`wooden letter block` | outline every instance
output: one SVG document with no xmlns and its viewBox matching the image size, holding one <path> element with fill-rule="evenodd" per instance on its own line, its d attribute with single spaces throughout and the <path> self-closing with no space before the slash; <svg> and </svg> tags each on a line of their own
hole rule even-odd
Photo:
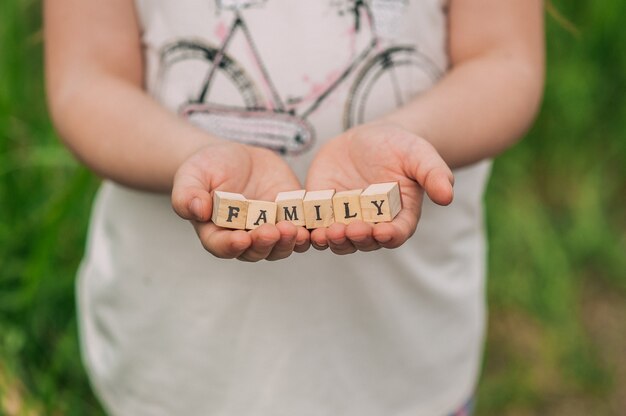
<svg viewBox="0 0 626 416">
<path fill-rule="evenodd" d="M 214 191 L 213 201 L 212 220 L 217 226 L 234 229 L 245 229 L 248 209 L 248 202 L 244 196 L 240 194 L 218 191 Z"/>
<path fill-rule="evenodd" d="M 305 224 L 303 201 L 306 191 L 304 190 L 297 190 L 299 191 L 282 192 L 278 193 L 275 201 L 277 205 L 277 222 L 285 220 L 289 221 L 298 226 L 304 226 Z"/>
<path fill-rule="evenodd" d="M 362 189 L 353 190 L 338 192 L 334 195 L 333 200 L 335 219 L 336 222 L 347 224 L 356 220 L 361 220 L 362 218 L 360 203 L 360 194 L 362 193 Z"/>
<path fill-rule="evenodd" d="M 317 191 L 307 192 L 303 201 L 304 207 L 306 228 L 311 229 L 325 227 L 327 227 L 334 222 L 333 197 L 335 190 L 323 190 L 321 191 Z"/>
<path fill-rule="evenodd" d="M 272 224 L 276 224 L 276 216 L 277 208 L 276 203 L 272 202 L 255 200 L 249 200 L 248 212 L 247 216 L 246 227 L 249 230 L 254 229 L 266 223 Z"/>
<path fill-rule="evenodd" d="M 397 182 L 372 184 L 361 194 L 360 198 L 363 220 L 367 222 L 391 222 L 400 211 L 402 207 L 400 192 L 399 186 Z"/>
</svg>

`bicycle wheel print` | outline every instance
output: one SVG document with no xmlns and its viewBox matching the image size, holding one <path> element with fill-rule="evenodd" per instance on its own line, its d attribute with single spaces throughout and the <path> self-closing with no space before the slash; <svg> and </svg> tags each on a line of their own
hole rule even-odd
<svg viewBox="0 0 626 416">
<path fill-rule="evenodd" d="M 163 47 L 161 55 L 160 70 L 157 86 L 157 98 L 169 108 L 175 111 L 198 127 L 219 137 L 249 145 L 263 147 L 285 155 L 298 155 L 306 151 L 312 146 L 314 139 L 314 128 L 305 120 L 292 114 L 268 109 L 251 79 L 240 65 L 228 55 L 222 53 L 216 48 L 197 41 L 182 40 Z"/>
<path fill-rule="evenodd" d="M 430 87 L 442 76 L 443 72 L 430 59 L 413 47 L 407 46 L 395 46 L 382 51 L 369 60 L 358 74 L 349 92 L 344 111 L 344 130 L 381 116 L 397 107 L 406 104 L 411 98 Z"/>
<path fill-rule="evenodd" d="M 221 55 L 218 66 L 209 85 L 205 85 L 208 74 L 212 73 L 215 60 L 219 55 L 219 50 L 215 47 L 196 40 L 181 40 L 165 46 L 161 51 L 159 71 L 157 82 L 157 96 L 167 107 L 182 113 L 183 107 L 190 104 L 213 103 L 221 106 L 242 108 L 250 110 L 258 110 L 263 108 L 262 100 L 255 85 L 242 67 L 235 61 L 227 55 Z"/>
</svg>

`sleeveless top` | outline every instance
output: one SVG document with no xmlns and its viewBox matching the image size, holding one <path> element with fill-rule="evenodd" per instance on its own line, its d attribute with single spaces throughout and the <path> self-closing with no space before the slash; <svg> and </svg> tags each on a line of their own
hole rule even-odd
<svg viewBox="0 0 626 416">
<path fill-rule="evenodd" d="M 473 392 L 479 371 L 485 318 L 484 294 L 485 256 L 482 197 L 489 170 L 489 161 L 455 171 L 455 201 L 448 207 L 438 207 L 426 199 L 416 234 L 399 249 L 342 256 L 311 250 L 278 262 L 247 263 L 217 259 L 204 251 L 191 225 L 174 214 L 168 196 L 135 191 L 105 180 L 95 201 L 86 253 L 79 273 L 78 296 L 82 350 L 92 384 L 109 412 L 116 415 L 359 415 L 444 415 L 461 405 Z M 280 151 L 303 180 L 310 160 L 321 144 L 347 128 L 379 116 L 435 83 L 447 70 L 445 1 L 439 0 L 135 0 L 145 50 L 146 90 L 166 107 L 219 136 Z"/>
</svg>

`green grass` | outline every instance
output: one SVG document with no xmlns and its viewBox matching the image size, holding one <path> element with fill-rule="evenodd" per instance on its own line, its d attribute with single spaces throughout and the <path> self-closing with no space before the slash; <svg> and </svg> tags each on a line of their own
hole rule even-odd
<svg viewBox="0 0 626 416">
<path fill-rule="evenodd" d="M 623 50 L 626 34 L 619 20 L 626 12 L 626 3 L 615 1 L 605 2 L 559 1 L 557 7 L 579 28 L 580 36 L 574 36 L 548 18 L 548 66 L 544 105 L 536 124 L 521 144 L 497 160 L 487 196 L 489 234 L 491 244 L 488 292 L 492 325 L 487 349 L 485 370 L 479 392 L 479 414 L 617 414 L 624 411 L 624 376 L 623 359 L 606 355 L 607 345 L 592 335 L 603 322 L 591 322 L 586 318 L 602 308 L 614 308 L 617 314 L 626 310 L 626 152 L 626 55 Z M 596 287 L 601 287 L 601 294 L 588 295 Z M 626 351 L 623 337 L 617 351 Z M 613 330 L 626 332 L 626 323 Z"/>
<path fill-rule="evenodd" d="M 42 76 L 42 44 L 40 7 L 38 1 L 3 1 L 0 5 L 0 334 L 0 363 L 11 380 L 20 380 L 26 407 L 30 403 L 50 413 L 69 414 L 94 414 L 98 406 L 91 393 L 78 357 L 73 288 L 75 271 L 81 256 L 90 204 L 96 185 L 94 178 L 76 163 L 58 142 L 46 113 Z"/>
<path fill-rule="evenodd" d="M 620 414 L 626 407 L 626 321 L 626 289 L 626 101 L 623 96 L 626 91 L 626 33 L 620 20 L 626 15 L 626 2 L 615 0 L 599 2 L 559 0 L 555 6 L 579 28 L 578 37 L 548 18 L 548 73 L 544 106 L 536 124 L 523 142 L 497 160 L 487 197 L 489 235 L 491 244 L 489 281 L 490 325 L 483 376 L 478 391 L 478 414 L 490 415 L 511 414 Z M 38 414 L 101 414 L 79 360 L 74 299 L 74 275 L 83 250 L 87 219 L 97 180 L 83 168 L 59 144 L 46 113 L 42 80 L 42 41 L 39 2 L 32 0 L 5 0 L 0 3 L 0 414 L 9 412 L 10 406 Z"/>
</svg>

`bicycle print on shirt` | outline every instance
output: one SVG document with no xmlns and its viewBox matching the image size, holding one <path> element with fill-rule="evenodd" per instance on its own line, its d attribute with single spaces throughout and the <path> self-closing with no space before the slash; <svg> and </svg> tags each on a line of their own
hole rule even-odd
<svg viewBox="0 0 626 416">
<path fill-rule="evenodd" d="M 305 96 L 291 97 L 280 93 L 255 42 L 255 37 L 246 19 L 246 15 L 263 9 L 271 0 L 215 0 L 217 12 L 231 17 L 229 24 L 217 27 L 222 43 L 214 44 L 198 39 L 177 39 L 161 48 L 156 95 L 167 98 L 169 80 L 177 77 L 195 80 L 184 98 L 177 96 L 175 100 L 180 114 L 196 125 L 217 136 L 246 144 L 265 147 L 285 155 L 299 155 L 311 148 L 315 140 L 315 131 L 308 119 L 341 86 L 349 88 L 343 111 L 343 128 L 348 129 L 369 120 L 369 111 L 378 100 L 376 92 L 381 91 L 392 99 L 395 106 L 401 106 L 419 91 L 406 88 L 401 81 L 402 76 L 426 78 L 431 85 L 441 76 L 443 71 L 413 45 L 395 44 L 394 33 L 410 0 L 331 0 L 330 5 L 337 15 L 350 18 L 350 35 L 367 37 L 358 50 L 346 51 L 347 63 L 326 83 Z M 228 50 L 236 36 L 241 37 L 254 64 L 245 66 Z M 250 73 L 257 73 L 256 83 Z M 228 102 L 223 97 L 237 97 Z"/>
</svg>

